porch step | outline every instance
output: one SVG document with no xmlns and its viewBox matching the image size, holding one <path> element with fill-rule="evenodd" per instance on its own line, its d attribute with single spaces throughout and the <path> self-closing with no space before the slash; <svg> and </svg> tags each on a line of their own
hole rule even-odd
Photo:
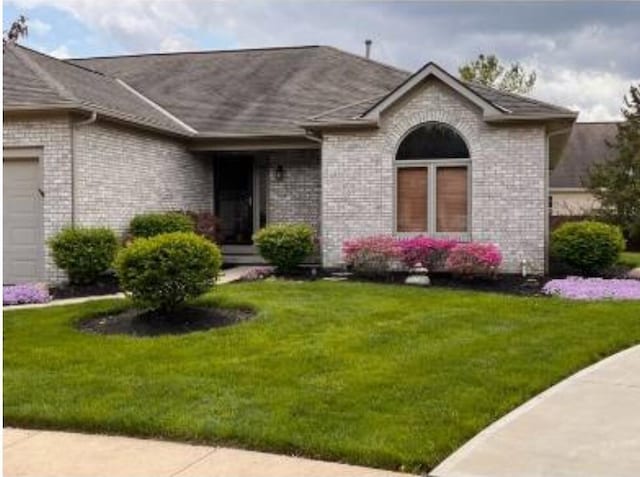
<svg viewBox="0 0 640 477">
<path fill-rule="evenodd" d="M 223 259 L 224 263 L 229 264 L 255 265 L 264 265 L 267 263 L 263 258 L 258 255 L 252 254 L 223 254 Z"/>
</svg>

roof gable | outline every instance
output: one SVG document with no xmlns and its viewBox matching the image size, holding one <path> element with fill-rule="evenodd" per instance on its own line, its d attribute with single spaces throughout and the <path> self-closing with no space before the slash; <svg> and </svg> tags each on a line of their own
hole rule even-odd
<svg viewBox="0 0 640 477">
<path fill-rule="evenodd" d="M 435 78 L 439 80 L 473 103 L 480 107 L 484 115 L 498 115 L 506 111 L 487 101 L 463 83 L 452 76 L 443 69 L 433 62 L 429 62 L 407 79 L 361 115 L 362 119 L 374 119 L 378 118 L 380 114 L 391 106 L 396 103 L 429 78 Z"/>
</svg>

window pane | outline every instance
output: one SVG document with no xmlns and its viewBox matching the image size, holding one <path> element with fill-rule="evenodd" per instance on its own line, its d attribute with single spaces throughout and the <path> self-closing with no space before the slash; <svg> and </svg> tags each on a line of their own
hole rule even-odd
<svg viewBox="0 0 640 477">
<path fill-rule="evenodd" d="M 428 168 L 399 168 L 397 175 L 397 223 L 399 232 L 423 232 L 427 230 L 427 190 Z"/>
<path fill-rule="evenodd" d="M 396 160 L 427 159 L 469 158 L 469 152 L 465 142 L 455 129 L 443 123 L 433 122 L 429 122 L 417 128 L 405 137 L 397 150 Z"/>
<path fill-rule="evenodd" d="M 437 214 L 436 212 L 437 232 L 467 232 L 467 206 L 468 202 L 467 181 L 467 167 L 438 167 L 436 174 L 437 181 L 436 188 L 437 195 L 436 202 Z"/>
</svg>

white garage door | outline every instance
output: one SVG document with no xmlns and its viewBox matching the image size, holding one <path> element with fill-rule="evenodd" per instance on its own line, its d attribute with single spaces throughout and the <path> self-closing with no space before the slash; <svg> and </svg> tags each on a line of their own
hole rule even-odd
<svg viewBox="0 0 640 477">
<path fill-rule="evenodd" d="M 10 284 L 43 281 L 43 235 L 42 230 L 43 222 L 40 172 L 37 159 L 9 159 L 5 157 L 3 161 L 4 176 L 3 177 L 3 278 L 4 284 Z"/>
</svg>

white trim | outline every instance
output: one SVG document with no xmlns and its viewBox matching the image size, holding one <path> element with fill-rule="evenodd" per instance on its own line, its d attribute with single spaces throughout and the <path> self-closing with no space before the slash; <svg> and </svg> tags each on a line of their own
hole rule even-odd
<svg viewBox="0 0 640 477">
<path fill-rule="evenodd" d="M 118 78 L 115 78 L 115 81 L 119 84 L 137 97 L 142 100 L 155 109 L 180 126 L 188 131 L 193 134 L 197 134 L 197 130 L 196 130 L 172 114 L 162 107 L 145 96 L 139 92 L 122 80 Z"/>
<path fill-rule="evenodd" d="M 505 108 L 499 109 L 465 86 L 434 63 L 429 63 L 419 70 L 409 79 L 362 116 L 363 119 L 377 119 L 382 112 L 395 103 L 430 76 L 435 77 L 453 89 L 467 99 L 481 108 L 484 116 L 492 115 L 497 116 L 501 116 L 505 113 L 511 112 Z"/>
</svg>

